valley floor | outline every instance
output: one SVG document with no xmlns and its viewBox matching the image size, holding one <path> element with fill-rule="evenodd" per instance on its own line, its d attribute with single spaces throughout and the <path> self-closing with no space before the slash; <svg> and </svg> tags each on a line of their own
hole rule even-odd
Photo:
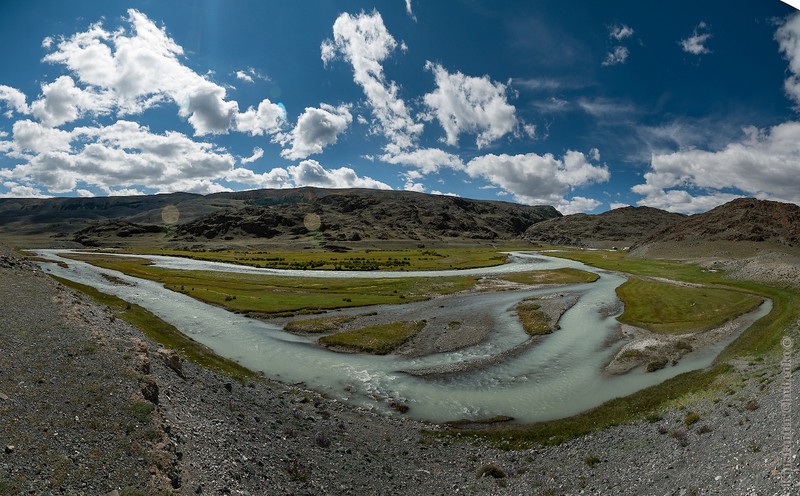
<svg viewBox="0 0 800 496">
<path fill-rule="evenodd" d="M 777 366 L 741 362 L 722 396 L 688 399 L 661 414 L 661 418 L 611 428 L 556 446 L 510 452 L 464 444 L 447 444 L 421 435 L 419 430 L 438 428 L 396 416 L 388 417 L 343 405 L 301 387 L 266 381 L 242 384 L 184 361 L 179 366 L 135 329 L 84 297 L 62 288 L 29 263 L 0 248 L 0 494 L 114 494 L 158 494 L 173 492 L 181 494 L 496 494 L 501 495 L 620 494 L 625 495 L 744 494 L 781 494 L 782 413 L 783 381 Z M 794 476 L 789 494 L 800 492 L 797 433 L 789 451 Z M 800 414 L 790 419 L 793 433 L 800 432 Z M 687 426 L 688 413 L 697 413 L 699 420 Z M 791 400 L 799 401 L 796 387 Z"/>
</svg>

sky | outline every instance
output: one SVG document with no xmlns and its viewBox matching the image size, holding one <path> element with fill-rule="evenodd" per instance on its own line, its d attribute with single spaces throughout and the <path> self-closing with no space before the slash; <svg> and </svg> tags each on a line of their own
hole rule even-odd
<svg viewBox="0 0 800 496">
<path fill-rule="evenodd" d="M 9 0 L 0 5 L 0 46 L 5 47 L 0 72 L 0 197 L 99 196 L 187 192 L 202 193 L 305 186 L 407 190 L 556 207 L 561 213 L 597 213 L 624 206 L 649 206 L 684 213 L 703 212 L 741 195 L 800 204 L 800 13 L 779 0 L 630 1 L 476 0 L 314 0 L 290 2 L 278 0 L 73 1 Z"/>
</svg>

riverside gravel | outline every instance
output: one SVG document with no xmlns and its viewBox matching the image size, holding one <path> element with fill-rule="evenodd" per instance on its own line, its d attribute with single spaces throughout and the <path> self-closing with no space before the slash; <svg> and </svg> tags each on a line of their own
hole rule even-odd
<svg viewBox="0 0 800 496">
<path fill-rule="evenodd" d="M 179 374 L 164 361 L 159 345 L 87 298 L 58 285 L 29 262 L 0 247 L 0 494 L 75 494 L 406 495 L 611 495 L 783 495 L 781 472 L 783 379 L 776 363 L 738 361 L 726 387 L 703 398 L 683 398 L 657 417 L 603 430 L 556 446 L 507 451 L 422 437 L 420 430 L 439 428 L 396 415 L 388 416 L 353 407 L 322 397 L 303 385 L 288 385 L 265 380 L 244 384 L 184 361 Z M 797 435 L 788 447 L 793 476 L 788 494 L 800 494 Z M 158 387 L 157 405 L 143 398 L 143 390 L 153 400 L 153 384 Z M 792 433 L 800 432 L 797 413 L 791 417 Z M 699 421 L 686 426 L 688 412 L 698 413 Z M 796 386 L 790 399 L 798 401 Z"/>
</svg>

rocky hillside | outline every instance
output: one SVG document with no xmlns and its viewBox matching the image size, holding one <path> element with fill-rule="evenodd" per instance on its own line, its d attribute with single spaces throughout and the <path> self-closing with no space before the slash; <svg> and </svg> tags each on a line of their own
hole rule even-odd
<svg viewBox="0 0 800 496">
<path fill-rule="evenodd" d="M 551 219 L 532 225 L 526 230 L 524 237 L 532 241 L 545 244 L 599 248 L 626 247 L 670 225 L 683 220 L 685 216 L 649 207 L 624 207 L 595 215 L 575 214 Z"/>
<path fill-rule="evenodd" d="M 318 233 L 327 241 L 475 239 L 482 240 L 518 239 L 531 224 L 562 215 L 551 206 L 529 206 L 493 201 L 484 201 L 409 192 L 347 191 L 300 199 L 268 205 L 251 205 L 244 208 L 224 211 L 178 226 L 174 239 L 183 241 L 228 240 L 247 238 L 288 238 Z"/>
<path fill-rule="evenodd" d="M 313 240 L 315 245 L 348 242 L 391 240 L 419 241 L 424 240 L 506 240 L 519 239 L 531 224 L 562 216 L 551 206 L 529 206 L 497 201 L 487 201 L 403 191 L 386 191 L 362 189 L 334 190 L 311 188 L 289 190 L 263 190 L 213 195 L 194 199 L 192 204 L 174 205 L 143 213 L 98 221 L 75 232 L 70 239 L 87 246 L 106 246 L 125 243 L 158 244 L 221 244 L 270 242 L 297 244 L 298 240 Z M 176 224 L 165 223 L 161 216 L 170 209 L 181 218 Z M 195 208 L 184 215 L 186 208 Z"/>
<path fill-rule="evenodd" d="M 723 249 L 727 252 L 735 249 L 752 251 L 761 248 L 770 248 L 794 250 L 800 248 L 800 206 L 794 204 L 748 198 L 740 198 L 715 208 L 705 213 L 691 216 L 669 226 L 636 243 L 630 251 L 635 255 L 655 255 L 662 256 L 670 254 L 707 254 L 712 255 Z M 741 255 L 747 253 L 741 252 L 730 255 Z"/>
</svg>

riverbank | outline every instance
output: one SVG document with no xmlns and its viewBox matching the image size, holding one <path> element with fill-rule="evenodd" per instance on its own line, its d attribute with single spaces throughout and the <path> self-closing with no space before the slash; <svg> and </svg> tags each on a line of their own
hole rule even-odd
<svg viewBox="0 0 800 496">
<path fill-rule="evenodd" d="M 499 495 L 622 494 L 775 494 L 780 490 L 781 418 L 782 382 L 776 364 L 738 361 L 719 391 L 700 398 L 680 398 L 657 417 L 605 430 L 555 446 L 507 452 L 483 446 L 448 443 L 419 434 L 422 429 L 440 429 L 396 415 L 387 416 L 356 408 L 323 397 L 301 386 L 262 381 L 242 384 L 187 362 L 181 362 L 180 375 L 140 332 L 80 295 L 62 288 L 36 268 L 3 250 L 0 264 L 0 418 L 4 427 L 0 432 L 0 494 L 40 493 L 85 494 L 173 492 L 177 494 L 486 494 Z M 144 398 L 143 385 L 158 386 L 158 404 Z M 689 412 L 699 415 L 697 422 L 686 426 Z M 800 428 L 796 415 L 791 428 Z M 793 443 L 791 456 L 800 454 Z"/>
</svg>

